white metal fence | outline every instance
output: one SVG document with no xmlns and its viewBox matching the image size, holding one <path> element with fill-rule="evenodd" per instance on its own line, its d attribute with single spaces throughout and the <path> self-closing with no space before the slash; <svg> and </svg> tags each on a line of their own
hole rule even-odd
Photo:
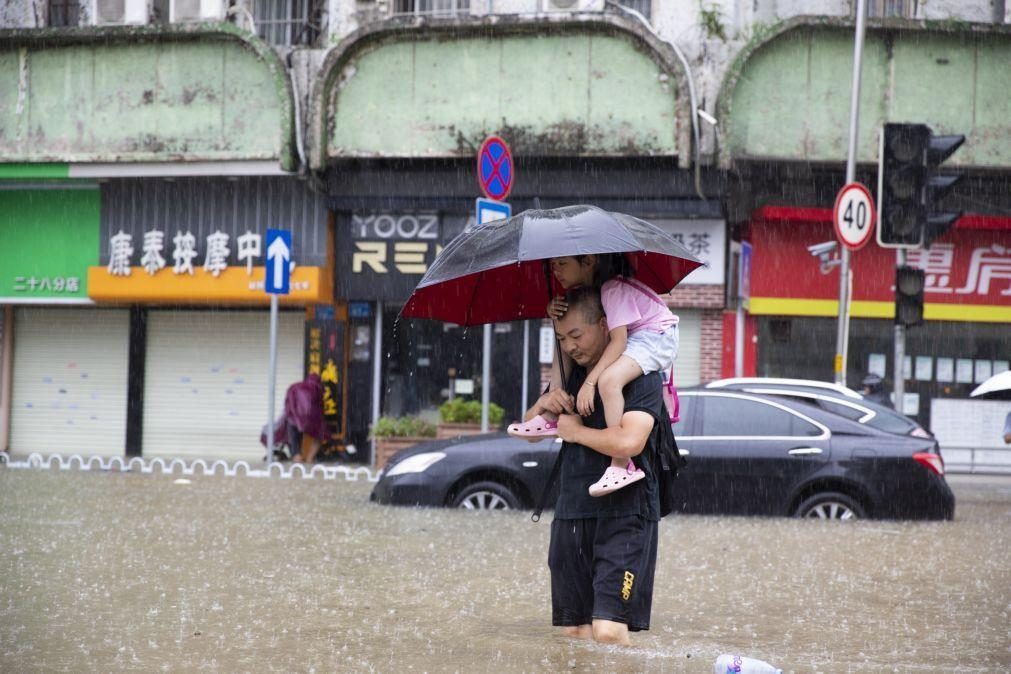
<svg viewBox="0 0 1011 674">
<path fill-rule="evenodd" d="M 971 447 L 943 446 L 941 450 L 945 463 L 945 470 L 950 473 L 997 474 L 1011 474 L 1011 447 Z"/>
</svg>

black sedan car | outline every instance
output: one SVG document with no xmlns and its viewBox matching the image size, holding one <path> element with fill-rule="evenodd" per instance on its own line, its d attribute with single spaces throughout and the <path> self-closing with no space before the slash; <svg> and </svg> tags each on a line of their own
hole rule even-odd
<svg viewBox="0 0 1011 674">
<path fill-rule="evenodd" d="M 680 392 L 681 421 L 674 426 L 680 449 L 689 462 L 677 479 L 681 489 L 680 510 L 689 513 L 771 515 L 840 519 L 877 518 L 908 519 L 952 519 L 955 499 L 944 478 L 944 465 L 935 439 L 884 432 L 800 400 L 727 390 L 690 389 Z M 560 444 L 552 439 L 530 444 L 499 433 L 419 444 L 393 457 L 372 492 L 371 500 L 381 503 L 489 509 L 532 508 L 542 491 Z"/>
</svg>

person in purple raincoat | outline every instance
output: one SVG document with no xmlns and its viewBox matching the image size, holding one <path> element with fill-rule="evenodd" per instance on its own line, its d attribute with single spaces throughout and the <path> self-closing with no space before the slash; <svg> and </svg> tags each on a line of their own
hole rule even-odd
<svg viewBox="0 0 1011 674">
<path fill-rule="evenodd" d="M 288 442 L 293 461 L 298 462 L 313 463 L 322 441 L 327 437 L 327 428 L 323 410 L 323 387 L 319 375 L 312 373 L 304 380 L 291 385 L 286 392 L 284 408 L 284 419 L 287 429 Z M 302 449 L 302 438 L 305 433 L 313 439 L 310 446 L 303 456 Z"/>
</svg>

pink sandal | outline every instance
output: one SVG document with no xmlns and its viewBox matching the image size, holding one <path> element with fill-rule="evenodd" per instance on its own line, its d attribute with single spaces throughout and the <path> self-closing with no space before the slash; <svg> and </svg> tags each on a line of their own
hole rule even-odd
<svg viewBox="0 0 1011 674">
<path fill-rule="evenodd" d="M 633 463 L 630 459 L 625 468 L 609 466 L 601 478 L 589 487 L 589 494 L 594 497 L 598 497 L 606 495 L 644 478 L 646 474 Z"/>
<path fill-rule="evenodd" d="M 507 431 L 511 436 L 519 438 L 544 437 L 548 437 L 557 435 L 557 420 L 553 421 L 546 419 L 540 415 L 538 415 L 526 422 L 512 424 L 508 426 Z"/>
</svg>

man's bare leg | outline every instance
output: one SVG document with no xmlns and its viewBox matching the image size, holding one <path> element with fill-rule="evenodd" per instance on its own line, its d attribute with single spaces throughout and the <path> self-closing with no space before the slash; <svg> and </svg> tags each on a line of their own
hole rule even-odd
<svg viewBox="0 0 1011 674">
<path fill-rule="evenodd" d="M 628 627 L 626 624 L 602 619 L 594 619 L 592 623 L 592 636 L 593 640 L 599 643 L 627 646 L 631 646 Z"/>
<path fill-rule="evenodd" d="M 589 640 L 593 638 L 592 626 L 588 624 L 583 624 L 585 625 L 563 627 L 563 634 L 568 637 Z"/>
<path fill-rule="evenodd" d="M 595 619 L 591 625 L 568 626 L 563 628 L 563 634 L 568 637 L 578 639 L 593 640 L 599 643 L 631 646 L 627 624 L 607 620 Z"/>
</svg>

